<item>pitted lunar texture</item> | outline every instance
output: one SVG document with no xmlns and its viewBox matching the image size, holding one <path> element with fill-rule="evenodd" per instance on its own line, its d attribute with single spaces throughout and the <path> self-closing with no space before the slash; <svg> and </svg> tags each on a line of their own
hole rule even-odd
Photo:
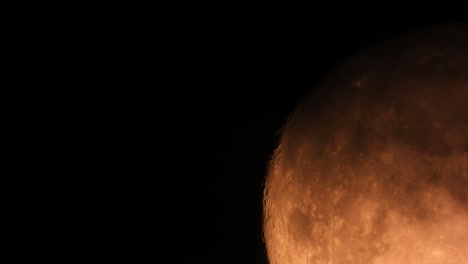
<svg viewBox="0 0 468 264">
<path fill-rule="evenodd" d="M 264 193 L 264 235 L 270 264 L 468 264 L 468 28 L 460 26 L 440 26 L 405 35 L 372 48 L 345 61 L 328 75 L 296 108 L 281 131 L 281 137 L 270 162 Z"/>
</svg>

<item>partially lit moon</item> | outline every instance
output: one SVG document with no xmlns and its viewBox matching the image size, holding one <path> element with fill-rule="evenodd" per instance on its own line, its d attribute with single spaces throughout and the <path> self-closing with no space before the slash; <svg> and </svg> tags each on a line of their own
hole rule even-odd
<svg viewBox="0 0 468 264">
<path fill-rule="evenodd" d="M 372 48 L 348 60 L 331 72 L 296 108 L 281 131 L 281 138 L 270 162 L 264 193 L 264 234 L 268 257 L 271 264 L 468 264 L 468 28 L 461 26 L 439 26 L 405 35 Z"/>
</svg>

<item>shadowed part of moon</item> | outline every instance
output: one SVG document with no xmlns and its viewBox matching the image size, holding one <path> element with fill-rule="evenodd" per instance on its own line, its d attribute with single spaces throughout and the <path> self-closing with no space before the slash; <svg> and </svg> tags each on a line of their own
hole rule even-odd
<svg viewBox="0 0 468 264">
<path fill-rule="evenodd" d="M 264 193 L 264 234 L 270 264 L 334 264 L 338 263 L 407 264 L 462 264 L 468 262 L 468 28 L 463 26 L 439 26 L 406 35 L 373 48 L 348 60 L 331 72 L 311 94 L 300 103 L 282 130 L 280 142 L 271 160 Z"/>
</svg>

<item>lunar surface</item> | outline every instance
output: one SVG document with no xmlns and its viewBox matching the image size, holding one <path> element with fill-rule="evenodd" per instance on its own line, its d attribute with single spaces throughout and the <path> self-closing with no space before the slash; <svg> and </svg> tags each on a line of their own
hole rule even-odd
<svg viewBox="0 0 468 264">
<path fill-rule="evenodd" d="M 356 55 L 337 67 L 298 105 L 280 132 L 281 137 L 270 161 L 264 192 L 264 235 L 269 262 L 275 264 L 468 264 L 468 28 L 463 26 L 438 26 L 401 36 Z"/>
</svg>

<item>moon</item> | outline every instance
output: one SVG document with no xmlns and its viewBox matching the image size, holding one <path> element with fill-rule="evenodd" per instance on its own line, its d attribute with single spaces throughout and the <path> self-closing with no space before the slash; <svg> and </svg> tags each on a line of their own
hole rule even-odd
<svg viewBox="0 0 468 264">
<path fill-rule="evenodd" d="M 390 39 L 348 59 L 331 71 L 297 106 L 280 132 L 280 139 L 270 159 L 264 187 L 263 222 L 264 236 L 268 258 L 271 264 L 450 264 L 468 264 L 468 27 L 459 25 L 443 25 L 422 29 Z"/>
</svg>

